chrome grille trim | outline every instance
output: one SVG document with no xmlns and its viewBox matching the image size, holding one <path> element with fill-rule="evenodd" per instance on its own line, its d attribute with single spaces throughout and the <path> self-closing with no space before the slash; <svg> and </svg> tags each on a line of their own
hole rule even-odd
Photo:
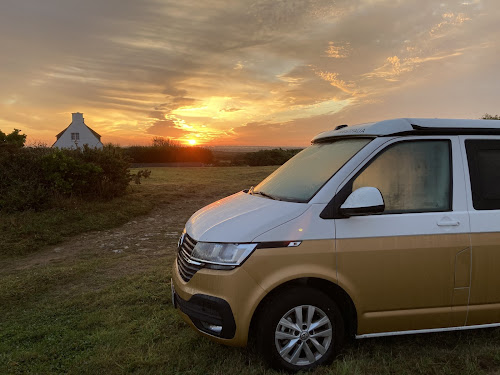
<svg viewBox="0 0 500 375">
<path fill-rule="evenodd" d="M 187 243 L 185 244 L 191 247 L 191 250 L 194 249 L 194 245 L 195 246 L 197 242 L 190 237 L 186 234 L 184 241 L 185 242 Z"/>
<path fill-rule="evenodd" d="M 181 243 L 179 244 L 177 258 L 177 262 L 179 273 L 183 280 L 187 282 L 192 278 L 197 271 L 203 267 L 202 263 L 195 261 L 191 258 L 194 248 L 197 242 L 193 239 L 186 233 Z"/>
</svg>

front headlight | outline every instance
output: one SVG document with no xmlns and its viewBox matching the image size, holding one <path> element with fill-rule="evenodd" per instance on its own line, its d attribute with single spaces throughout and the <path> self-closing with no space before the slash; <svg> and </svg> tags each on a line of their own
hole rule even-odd
<svg viewBox="0 0 500 375">
<path fill-rule="evenodd" d="M 191 257 L 194 260 L 205 263 L 205 266 L 211 268 L 222 269 L 233 268 L 240 265 L 253 251 L 257 245 L 256 243 L 244 244 L 222 243 L 216 243 L 198 242 L 194 248 Z M 214 265 L 215 267 L 209 267 L 210 265 Z M 217 267 L 217 265 L 223 267 Z"/>
</svg>

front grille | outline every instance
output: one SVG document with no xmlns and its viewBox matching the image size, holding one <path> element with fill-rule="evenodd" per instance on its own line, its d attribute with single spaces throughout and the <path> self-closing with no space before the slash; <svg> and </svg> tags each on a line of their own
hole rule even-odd
<svg viewBox="0 0 500 375">
<path fill-rule="evenodd" d="M 182 241 L 179 245 L 177 258 L 177 262 L 180 275 L 185 282 L 188 282 L 194 275 L 198 270 L 202 268 L 202 264 L 198 262 L 192 260 L 191 256 L 195 246 L 197 242 L 193 239 L 186 233 Z"/>
</svg>

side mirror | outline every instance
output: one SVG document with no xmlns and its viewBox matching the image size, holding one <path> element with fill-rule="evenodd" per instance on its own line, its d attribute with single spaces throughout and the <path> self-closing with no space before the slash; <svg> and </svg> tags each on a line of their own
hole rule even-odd
<svg viewBox="0 0 500 375">
<path fill-rule="evenodd" d="M 340 208 L 340 214 L 347 217 L 353 216 L 370 215 L 368 214 L 380 213 L 384 211 L 385 207 L 384 201 L 381 193 L 376 187 L 361 187 L 350 194 Z"/>
</svg>

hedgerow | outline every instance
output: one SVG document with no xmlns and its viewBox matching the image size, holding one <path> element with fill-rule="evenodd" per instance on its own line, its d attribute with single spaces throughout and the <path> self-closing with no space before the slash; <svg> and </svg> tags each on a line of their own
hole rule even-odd
<svg viewBox="0 0 500 375">
<path fill-rule="evenodd" d="M 206 164 L 211 164 L 214 160 L 211 150 L 201 147 L 190 147 L 184 146 L 177 142 L 159 137 L 153 139 L 151 146 L 132 146 L 123 149 L 124 153 L 130 158 L 132 163 L 160 163 L 183 162 L 198 162 Z"/>
<path fill-rule="evenodd" d="M 297 154 L 302 149 L 283 149 L 279 148 L 279 149 L 264 150 L 260 150 L 256 152 L 245 153 L 234 158 L 232 162 L 233 165 L 265 166 L 276 165 L 281 165 Z"/>
<path fill-rule="evenodd" d="M 25 137 L 20 141 L 19 136 L 11 137 L 10 141 L 3 141 L 1 136 L 6 134 L 0 133 L 0 211 L 42 210 L 50 207 L 58 200 L 62 198 L 80 198 L 88 200 L 105 199 L 111 199 L 125 194 L 127 188 L 133 176 L 129 172 L 129 159 L 117 146 L 107 145 L 100 149 L 91 148 L 87 146 L 77 149 L 56 149 L 44 147 L 23 147 Z"/>
</svg>

